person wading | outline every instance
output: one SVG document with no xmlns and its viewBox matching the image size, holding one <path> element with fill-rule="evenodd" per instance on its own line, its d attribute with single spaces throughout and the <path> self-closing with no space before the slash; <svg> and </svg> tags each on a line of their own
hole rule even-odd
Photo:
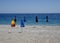
<svg viewBox="0 0 60 43">
<path fill-rule="evenodd" d="M 36 15 L 36 22 L 38 22 L 38 17 Z"/>
<path fill-rule="evenodd" d="M 46 22 L 48 22 L 48 16 L 46 16 Z"/>
<path fill-rule="evenodd" d="M 24 15 L 24 22 L 26 22 L 26 17 Z"/>
</svg>

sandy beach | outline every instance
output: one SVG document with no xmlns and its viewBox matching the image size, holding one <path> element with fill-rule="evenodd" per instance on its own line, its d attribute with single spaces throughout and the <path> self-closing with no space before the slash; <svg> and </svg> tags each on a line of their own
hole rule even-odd
<svg viewBox="0 0 60 43">
<path fill-rule="evenodd" d="M 60 43 L 60 26 L 26 26 L 22 28 L 22 27 L 19 26 L 21 25 L 16 25 L 16 27 L 12 27 L 9 25 L 0 25 L 0 43 Z"/>
</svg>

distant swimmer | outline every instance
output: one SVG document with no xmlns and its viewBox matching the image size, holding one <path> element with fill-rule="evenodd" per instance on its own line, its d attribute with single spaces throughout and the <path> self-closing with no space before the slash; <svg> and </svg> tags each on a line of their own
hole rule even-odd
<svg viewBox="0 0 60 43">
<path fill-rule="evenodd" d="M 15 20 L 13 18 L 11 22 L 11 27 L 15 27 Z"/>
</svg>

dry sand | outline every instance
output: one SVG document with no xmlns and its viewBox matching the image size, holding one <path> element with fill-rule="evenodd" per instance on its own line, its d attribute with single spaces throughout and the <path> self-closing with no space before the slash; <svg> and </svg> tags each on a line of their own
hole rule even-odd
<svg viewBox="0 0 60 43">
<path fill-rule="evenodd" d="M 0 43 L 60 43 L 60 26 L 27 26 L 23 28 L 21 28 L 18 24 L 16 27 L 12 27 L 9 25 L 0 25 Z"/>
</svg>

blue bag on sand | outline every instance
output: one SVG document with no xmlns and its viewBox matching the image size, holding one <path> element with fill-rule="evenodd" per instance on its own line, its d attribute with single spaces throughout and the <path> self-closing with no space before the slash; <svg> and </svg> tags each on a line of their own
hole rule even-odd
<svg viewBox="0 0 60 43">
<path fill-rule="evenodd" d="M 21 27 L 25 27 L 24 24 L 24 20 L 21 20 Z"/>
</svg>

